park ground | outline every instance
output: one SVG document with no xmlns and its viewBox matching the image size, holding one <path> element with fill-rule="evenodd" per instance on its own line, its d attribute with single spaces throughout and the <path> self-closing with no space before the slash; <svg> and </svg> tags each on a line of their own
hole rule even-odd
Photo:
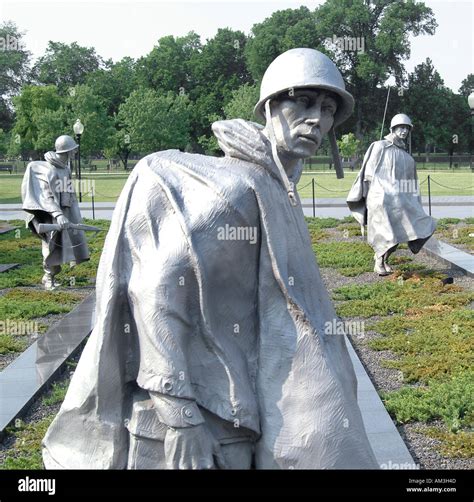
<svg viewBox="0 0 474 502">
<path fill-rule="evenodd" d="M 339 220 L 332 218 L 307 218 L 312 244 L 325 282 L 332 296 L 340 318 L 358 329 L 350 331 L 349 338 L 414 458 L 421 468 L 472 469 L 474 453 L 474 375 L 473 371 L 474 347 L 474 279 L 445 268 L 434 260 L 421 254 L 414 256 L 403 245 L 391 259 L 395 272 L 386 278 L 373 274 L 373 252 L 361 237 L 358 225 L 350 218 Z M 0 318 L 25 322 L 34 321 L 38 323 L 38 333 L 26 335 L 5 332 L 0 337 L 0 371 L 87 295 L 93 292 L 95 275 L 106 232 L 89 236 L 92 260 L 71 270 L 65 268 L 58 278 L 64 286 L 58 291 L 45 292 L 38 285 L 42 274 L 39 242 L 29 232 L 21 221 L 16 221 L 19 229 L 0 236 L 0 252 L 4 262 L 20 262 L 21 268 L 0 274 Z M 25 416 L 11 427 L 0 445 L 0 469 L 41 469 L 40 442 L 63 400 L 78 357 L 67 361 L 67 369 L 45 394 L 37 399 Z M 437 235 L 470 252 L 474 251 L 470 234 L 474 233 L 474 218 L 439 220 Z M 94 224 L 107 229 L 110 222 L 95 220 Z M 448 275 L 455 280 L 451 284 Z"/>
<path fill-rule="evenodd" d="M 430 190 L 432 196 L 474 196 L 474 173 L 467 169 L 449 170 L 434 169 L 418 171 L 420 192 L 423 196 L 428 195 L 428 176 L 430 176 Z M 302 176 L 298 185 L 298 191 L 301 198 L 312 198 L 312 179 L 315 179 L 315 192 L 316 198 L 338 198 L 345 197 L 349 191 L 357 175 L 356 171 L 346 171 L 344 179 L 337 179 L 333 171 L 305 171 Z M 91 193 L 93 188 L 96 202 L 115 202 L 119 195 L 129 175 L 127 171 L 114 170 L 109 172 L 105 171 L 85 171 L 82 176 L 81 189 L 83 196 L 83 201 L 87 202 L 91 201 Z M 21 203 L 21 185 L 23 174 L 11 174 L 3 171 L 0 175 L 0 204 Z"/>
</svg>

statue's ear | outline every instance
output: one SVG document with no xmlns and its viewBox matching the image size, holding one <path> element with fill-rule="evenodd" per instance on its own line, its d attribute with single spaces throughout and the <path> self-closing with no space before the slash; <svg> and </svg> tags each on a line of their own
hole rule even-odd
<svg viewBox="0 0 474 502">
<path fill-rule="evenodd" d="M 340 179 L 344 178 L 344 173 L 340 157 L 335 134 L 334 126 L 328 131 L 328 137 L 330 142 L 332 153 L 336 174 L 337 178 Z"/>
</svg>

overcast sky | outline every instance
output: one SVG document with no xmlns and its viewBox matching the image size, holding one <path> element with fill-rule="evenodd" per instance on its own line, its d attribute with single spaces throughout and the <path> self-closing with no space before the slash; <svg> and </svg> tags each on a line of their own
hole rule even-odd
<svg viewBox="0 0 474 502">
<path fill-rule="evenodd" d="M 218 28 L 228 27 L 248 34 L 253 24 L 260 22 L 277 10 L 307 5 L 311 10 L 322 1 L 259 1 L 243 0 L 238 2 L 226 0 L 204 2 L 199 0 L 164 2 L 156 0 L 150 1 L 74 1 L 0 0 L 0 21 L 13 20 L 26 34 L 25 40 L 28 49 L 37 57 L 43 54 L 49 40 L 69 43 L 76 41 L 81 45 L 95 47 L 97 53 L 106 59 L 111 58 L 115 61 L 125 56 L 138 57 L 147 54 L 159 38 L 166 35 L 182 36 L 192 30 L 201 35 L 202 42 L 214 36 Z M 405 66 L 410 71 L 429 56 L 447 85 L 456 91 L 468 73 L 474 73 L 474 2 L 470 0 L 424 0 L 432 8 L 439 26 L 434 36 L 422 36 L 411 38 L 412 54 Z"/>
</svg>

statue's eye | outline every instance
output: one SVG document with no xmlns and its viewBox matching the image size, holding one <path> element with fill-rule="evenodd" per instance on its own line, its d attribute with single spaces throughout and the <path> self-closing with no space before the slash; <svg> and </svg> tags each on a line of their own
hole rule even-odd
<svg viewBox="0 0 474 502">
<path fill-rule="evenodd" d="M 336 111 L 336 108 L 333 104 L 329 103 L 323 103 L 322 107 L 322 111 L 326 113 L 331 113 L 329 114 L 334 115 Z"/>
<path fill-rule="evenodd" d="M 309 97 L 305 96 L 297 96 L 296 99 L 297 103 L 299 103 L 305 106 L 306 107 L 310 104 L 310 100 Z"/>
</svg>

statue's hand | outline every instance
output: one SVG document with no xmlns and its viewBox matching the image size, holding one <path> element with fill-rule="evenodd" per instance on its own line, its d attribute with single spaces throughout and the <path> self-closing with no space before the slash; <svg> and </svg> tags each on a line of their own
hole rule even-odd
<svg viewBox="0 0 474 502">
<path fill-rule="evenodd" d="M 69 220 L 63 215 L 58 215 L 56 219 L 56 220 L 58 224 L 62 230 L 68 228 L 70 224 Z"/>
<path fill-rule="evenodd" d="M 195 426 L 179 428 L 169 428 L 166 434 L 164 444 L 166 463 L 168 469 L 203 469 L 226 468 L 225 461 L 219 443 L 212 435 L 207 428 L 205 424 L 195 425 Z"/>
</svg>

